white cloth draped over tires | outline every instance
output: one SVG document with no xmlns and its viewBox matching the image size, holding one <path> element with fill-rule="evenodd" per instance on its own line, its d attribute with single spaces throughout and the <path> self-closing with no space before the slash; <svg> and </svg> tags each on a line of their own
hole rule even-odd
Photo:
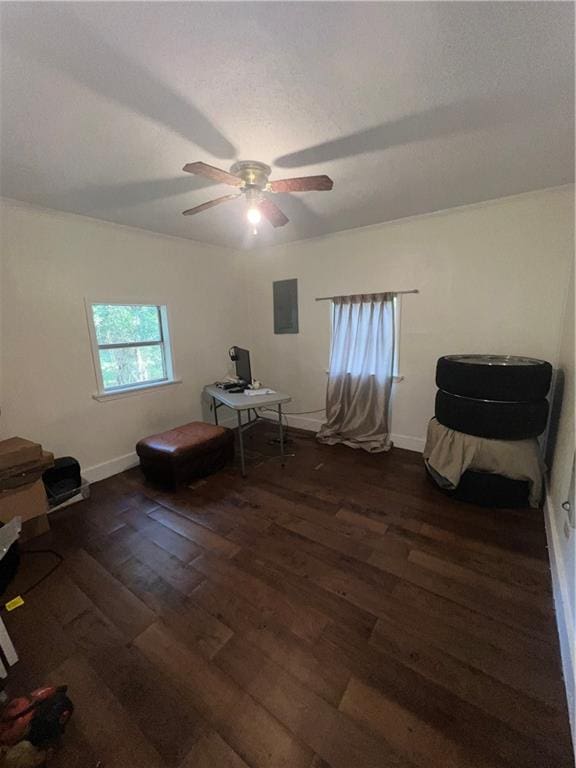
<svg viewBox="0 0 576 768">
<path fill-rule="evenodd" d="M 435 480 L 440 487 L 452 490 L 458 487 L 462 475 L 468 470 L 501 475 L 513 480 L 525 481 L 529 483 L 529 505 L 537 508 L 542 500 L 543 481 L 545 469 L 537 438 L 532 438 L 521 440 L 501 440 L 476 437 L 453 430 L 439 423 L 434 417 L 429 423 L 423 457 Z"/>
<path fill-rule="evenodd" d="M 394 294 L 384 293 L 334 298 L 331 354 L 326 400 L 327 421 L 321 428 L 317 436 L 321 442 L 329 444 L 343 443 L 353 448 L 360 448 L 369 452 L 377 452 L 389 450 L 391 446 L 389 431 L 389 415 L 395 351 L 394 346 Z"/>
</svg>

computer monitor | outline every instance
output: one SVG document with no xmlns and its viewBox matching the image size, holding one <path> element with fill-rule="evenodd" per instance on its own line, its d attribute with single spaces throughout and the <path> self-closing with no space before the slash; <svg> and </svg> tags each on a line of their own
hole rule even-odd
<svg viewBox="0 0 576 768">
<path fill-rule="evenodd" d="M 235 352 L 236 360 L 235 364 L 237 377 L 248 385 L 252 383 L 252 378 L 250 360 L 250 355 L 249 351 L 235 346 Z"/>
</svg>

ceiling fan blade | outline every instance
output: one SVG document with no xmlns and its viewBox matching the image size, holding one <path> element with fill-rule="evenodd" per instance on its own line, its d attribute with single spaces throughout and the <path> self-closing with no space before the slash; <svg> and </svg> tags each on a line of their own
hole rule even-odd
<svg viewBox="0 0 576 768">
<path fill-rule="evenodd" d="M 244 183 L 242 179 L 226 171 L 202 162 L 187 163 L 183 168 L 183 171 L 194 174 L 203 176 L 219 183 L 235 186 L 242 186 Z"/>
<path fill-rule="evenodd" d="M 290 220 L 286 216 L 276 204 L 267 198 L 263 198 L 258 204 L 258 208 L 262 214 L 275 228 L 284 226 Z"/>
<path fill-rule="evenodd" d="M 193 208 L 183 211 L 183 215 L 192 215 L 196 214 L 227 201 L 241 196 L 241 192 L 237 194 L 232 194 L 226 195 L 204 203 L 197 206 Z"/>
<path fill-rule="evenodd" d="M 328 191 L 333 188 L 333 181 L 328 175 L 319 175 L 317 176 L 298 177 L 278 180 L 270 182 L 270 190 L 275 193 L 282 192 Z"/>
</svg>

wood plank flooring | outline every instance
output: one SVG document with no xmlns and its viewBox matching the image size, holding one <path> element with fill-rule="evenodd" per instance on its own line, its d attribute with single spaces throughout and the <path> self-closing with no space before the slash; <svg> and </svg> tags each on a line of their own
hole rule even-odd
<svg viewBox="0 0 576 768">
<path fill-rule="evenodd" d="M 91 499 L 52 515 L 52 532 L 28 548 L 53 547 L 64 555 L 64 565 L 28 596 L 25 606 L 4 618 L 22 658 L 8 681 L 11 694 L 48 682 L 68 684 L 77 709 L 54 766 L 90 768 L 336 768 L 567 768 L 574 765 L 560 664 L 542 513 L 532 510 L 486 510 L 454 502 L 440 494 L 426 479 L 419 455 L 396 449 L 389 454 L 373 455 L 317 444 L 311 435 L 292 431 L 294 455 L 282 469 L 269 442 L 276 431 L 262 424 L 246 436 L 251 461 L 247 480 L 233 467 L 174 494 L 146 486 L 137 468 L 92 486 Z M 52 565 L 50 555 L 24 555 L 21 570 L 7 597 L 26 588 Z"/>
</svg>

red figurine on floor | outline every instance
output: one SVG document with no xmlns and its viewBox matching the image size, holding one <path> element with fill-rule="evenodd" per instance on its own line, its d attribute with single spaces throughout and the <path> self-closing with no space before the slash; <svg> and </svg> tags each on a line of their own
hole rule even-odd
<svg viewBox="0 0 576 768">
<path fill-rule="evenodd" d="M 67 686 L 39 688 L 27 696 L 19 697 L 12 700 L 2 709 L 0 716 L 0 766 L 19 768 L 32 768 L 45 764 L 50 750 L 57 743 L 73 712 L 73 705 L 67 695 Z"/>
</svg>

